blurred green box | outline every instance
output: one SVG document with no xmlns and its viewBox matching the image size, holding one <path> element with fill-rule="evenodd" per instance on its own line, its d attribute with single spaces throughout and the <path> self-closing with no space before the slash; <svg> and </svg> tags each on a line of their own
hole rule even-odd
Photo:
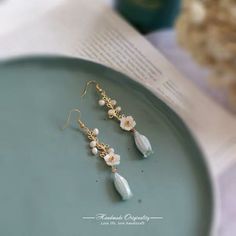
<svg viewBox="0 0 236 236">
<path fill-rule="evenodd" d="M 148 33 L 155 30 L 164 28 L 168 28 L 172 27 L 177 16 L 179 12 L 181 0 L 115 0 L 115 7 L 120 14 L 142 33 Z"/>
</svg>

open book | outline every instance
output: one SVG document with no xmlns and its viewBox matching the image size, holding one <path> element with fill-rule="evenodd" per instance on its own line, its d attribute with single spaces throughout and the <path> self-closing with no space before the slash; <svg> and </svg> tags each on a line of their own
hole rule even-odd
<svg viewBox="0 0 236 236">
<path fill-rule="evenodd" d="M 236 119 L 230 114 L 225 111 L 209 98 L 203 94 L 189 81 L 181 76 L 169 62 L 152 46 L 138 33 L 103 2 L 90 0 L 74 0 L 69 2 L 67 1 L 57 5 L 40 16 L 12 32 L 0 38 L 0 58 L 3 59 L 7 57 L 34 54 L 56 54 L 83 58 L 103 64 L 122 72 L 143 83 L 153 91 L 174 110 L 178 113 L 190 128 L 195 136 L 210 162 L 214 173 L 219 174 L 234 161 L 236 161 Z"/>
</svg>

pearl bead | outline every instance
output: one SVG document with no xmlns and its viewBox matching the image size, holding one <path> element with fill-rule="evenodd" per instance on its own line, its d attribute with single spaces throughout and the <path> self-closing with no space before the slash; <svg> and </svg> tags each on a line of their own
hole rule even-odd
<svg viewBox="0 0 236 236">
<path fill-rule="evenodd" d="M 117 108 L 116 106 L 116 111 L 120 112 L 121 111 L 121 107 L 119 105 Z"/>
<path fill-rule="evenodd" d="M 98 152 L 98 149 L 95 147 L 93 149 L 92 147 L 92 152 L 95 156 Z"/>
<path fill-rule="evenodd" d="M 108 112 L 109 117 L 110 116 L 114 115 L 114 110 L 110 109 Z"/>
<path fill-rule="evenodd" d="M 105 101 L 101 99 L 102 100 L 98 100 L 100 101 L 98 102 L 100 106 L 104 106 L 105 105 Z"/>
<path fill-rule="evenodd" d="M 96 141 L 92 141 L 91 140 L 90 145 L 91 148 L 96 147 Z"/>
<path fill-rule="evenodd" d="M 97 136 L 99 133 L 99 131 L 96 127 L 93 131 L 93 134 Z"/>
<path fill-rule="evenodd" d="M 111 103 L 114 107 L 117 103 L 116 100 L 111 100 Z"/>
<path fill-rule="evenodd" d="M 108 151 L 108 153 L 114 153 L 114 149 L 113 148 L 109 148 Z"/>
</svg>

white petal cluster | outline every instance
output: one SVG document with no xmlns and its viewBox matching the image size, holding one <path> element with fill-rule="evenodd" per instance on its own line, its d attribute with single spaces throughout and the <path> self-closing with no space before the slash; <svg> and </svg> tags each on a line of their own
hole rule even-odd
<svg viewBox="0 0 236 236">
<path fill-rule="evenodd" d="M 107 154 L 104 158 L 105 161 L 107 165 L 112 166 L 116 166 L 120 164 L 120 155 L 113 153 L 115 152 L 111 152 Z"/>
<path fill-rule="evenodd" d="M 123 116 L 120 121 L 120 127 L 124 130 L 129 131 L 133 129 L 135 127 L 136 123 L 133 117 L 131 116 Z"/>
</svg>

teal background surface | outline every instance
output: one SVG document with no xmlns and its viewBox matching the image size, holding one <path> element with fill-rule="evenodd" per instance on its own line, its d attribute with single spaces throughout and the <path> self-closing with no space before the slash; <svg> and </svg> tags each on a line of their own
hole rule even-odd
<svg viewBox="0 0 236 236">
<path fill-rule="evenodd" d="M 103 66 L 77 59 L 59 58 L 29 58 L 0 63 L 0 216 L 0 235 L 9 236 L 63 236 L 120 235 L 139 236 L 143 235 L 184 236 L 203 236 L 208 235 L 212 225 L 214 210 L 214 204 L 212 187 L 208 172 L 201 153 L 188 130 L 178 116 L 153 94 L 142 86 L 121 74 Z M 99 138 L 113 147 L 121 155 L 120 174 L 127 178 L 134 194 L 131 200 L 122 202 L 113 187 L 109 170 L 102 160 L 91 155 L 87 140 L 78 129 L 74 118 L 71 127 L 62 132 L 60 128 L 65 122 L 68 112 L 71 108 L 79 108 L 82 113 L 82 119 L 90 127 L 96 127 L 100 129 Z M 97 105 L 98 96 L 94 89 L 90 88 L 86 97 L 81 99 L 80 94 L 87 80 L 97 80 L 110 96 L 118 101 L 125 114 L 135 117 L 139 131 L 149 137 L 155 153 L 148 159 L 143 159 L 135 147 L 133 137 L 128 133 L 122 131 L 116 122 L 108 119 L 105 110 Z M 163 220 L 152 220 L 143 225 L 101 225 L 102 221 L 90 219 L 84 220 L 84 216 L 95 216 L 100 213 L 104 213 L 110 216 L 123 216 L 129 213 L 138 216 L 162 216 Z"/>
</svg>

